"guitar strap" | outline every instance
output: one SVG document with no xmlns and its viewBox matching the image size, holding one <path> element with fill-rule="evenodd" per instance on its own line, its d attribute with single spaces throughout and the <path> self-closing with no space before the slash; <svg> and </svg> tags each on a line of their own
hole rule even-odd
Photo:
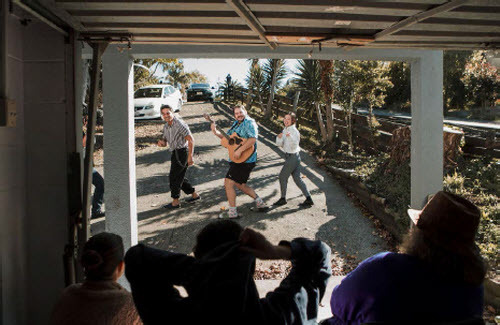
<svg viewBox="0 0 500 325">
<path fill-rule="evenodd" d="M 227 132 L 227 133 L 231 132 L 234 128 L 238 127 L 242 124 L 240 123 L 239 123 L 236 121 L 233 125 Z M 236 131 L 235 131 L 238 136 L 239 136 L 239 133 Z"/>
</svg>

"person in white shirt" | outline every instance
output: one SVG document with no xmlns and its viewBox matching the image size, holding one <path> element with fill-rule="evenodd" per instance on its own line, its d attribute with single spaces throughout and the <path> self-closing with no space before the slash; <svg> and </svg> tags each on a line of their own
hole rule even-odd
<svg viewBox="0 0 500 325">
<path fill-rule="evenodd" d="M 285 127 L 281 133 L 277 135 L 276 144 L 281 147 L 285 154 L 285 162 L 280 173 L 279 177 L 281 192 L 281 198 L 272 205 L 279 206 L 287 204 L 286 197 L 287 185 L 290 175 L 292 175 L 294 181 L 307 199 L 299 205 L 303 207 L 307 207 L 314 204 L 307 188 L 301 177 L 300 169 L 301 169 L 300 149 L 299 145 L 300 139 L 300 134 L 295 125 L 296 121 L 296 116 L 294 113 L 290 113 L 284 116 L 283 122 Z"/>
</svg>

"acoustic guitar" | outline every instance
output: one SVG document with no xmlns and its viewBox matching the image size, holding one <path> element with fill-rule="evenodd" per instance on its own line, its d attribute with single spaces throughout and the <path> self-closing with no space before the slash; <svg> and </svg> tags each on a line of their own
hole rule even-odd
<svg viewBox="0 0 500 325">
<path fill-rule="evenodd" d="M 221 145 L 226 148 L 227 148 L 231 161 L 237 163 L 243 163 L 253 154 L 254 150 L 254 146 L 252 146 L 243 151 L 237 160 L 234 156 L 234 152 L 238 149 L 242 147 L 248 140 L 239 136 L 235 133 L 229 135 L 218 126 L 216 124 L 216 129 L 224 136 L 221 140 Z M 212 119 L 208 114 L 204 114 L 205 119 L 212 123 L 216 123 Z"/>
</svg>

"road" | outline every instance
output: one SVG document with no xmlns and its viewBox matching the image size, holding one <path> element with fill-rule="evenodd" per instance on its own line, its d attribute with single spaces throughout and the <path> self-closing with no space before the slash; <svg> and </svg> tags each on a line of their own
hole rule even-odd
<svg viewBox="0 0 500 325">
<path fill-rule="evenodd" d="M 493 130 L 497 132 L 500 131 L 500 123 L 495 121 L 478 121 L 466 120 L 458 118 L 452 117 L 445 117 L 443 121 L 445 123 L 462 127 L 469 127 L 478 128 L 486 130 Z M 375 116 L 386 117 L 392 117 L 404 119 L 411 120 L 411 114 L 402 112 L 398 112 L 398 113 L 375 109 L 374 114 Z M 358 112 L 362 114 L 368 114 L 368 111 L 365 109 L 359 109 Z"/>
</svg>

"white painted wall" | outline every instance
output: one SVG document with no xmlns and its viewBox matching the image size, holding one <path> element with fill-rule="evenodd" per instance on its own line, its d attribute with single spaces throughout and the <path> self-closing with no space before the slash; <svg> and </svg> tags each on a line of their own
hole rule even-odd
<svg viewBox="0 0 500 325">
<path fill-rule="evenodd" d="M 64 286 L 62 255 L 67 239 L 67 205 L 66 160 L 67 152 L 75 147 L 74 140 L 75 127 L 72 102 L 66 105 L 73 92 L 73 80 L 67 81 L 68 69 L 72 69 L 65 58 L 65 38 L 41 22 L 34 21 L 27 26 L 22 26 L 14 16 L 8 15 L 0 20 L 1 26 L 7 26 L 7 50 L 0 49 L 7 56 L 7 70 L 1 72 L 6 78 L 6 96 L 10 99 L 15 99 L 17 104 L 17 126 L 13 128 L 0 127 L 0 164 L 1 268 L 1 293 L 2 309 L 1 316 L 3 324 L 47 324 L 51 310 Z M 7 0 L 1 0 L 3 5 L 7 5 Z M 67 133 L 72 135 L 70 142 Z"/>
</svg>

